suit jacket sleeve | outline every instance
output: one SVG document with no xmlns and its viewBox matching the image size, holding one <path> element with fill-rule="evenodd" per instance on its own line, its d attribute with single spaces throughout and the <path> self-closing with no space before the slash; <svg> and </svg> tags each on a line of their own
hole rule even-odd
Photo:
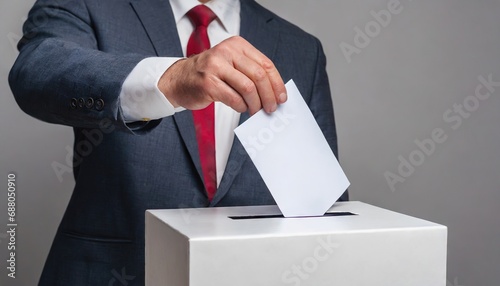
<svg viewBox="0 0 500 286">
<path fill-rule="evenodd" d="M 125 124 L 120 108 L 119 95 L 123 81 L 135 66 L 147 56 L 136 54 L 115 54 L 99 51 L 97 36 L 92 26 L 92 21 L 86 8 L 85 1 L 69 0 L 39 0 L 33 7 L 23 28 L 24 35 L 18 45 L 20 53 L 9 75 L 9 83 L 19 106 L 27 113 L 43 121 L 85 128 L 98 128 L 104 121 L 111 122 L 119 128 L 133 132 L 138 129 L 143 131 L 155 126 L 158 122 L 142 123 L 129 125 Z"/>
</svg>

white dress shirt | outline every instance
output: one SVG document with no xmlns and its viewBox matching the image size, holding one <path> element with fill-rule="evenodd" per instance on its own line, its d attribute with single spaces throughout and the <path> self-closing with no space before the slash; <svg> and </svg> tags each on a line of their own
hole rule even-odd
<svg viewBox="0 0 500 286">
<path fill-rule="evenodd" d="M 124 81 L 120 95 L 120 102 L 125 120 L 130 122 L 137 121 L 144 121 L 171 116 L 177 112 L 183 112 L 184 108 L 175 108 L 157 87 L 158 82 L 162 75 L 170 66 L 181 58 L 175 57 L 151 57 L 140 61 Z M 240 114 L 222 103 L 215 101 L 215 132 L 216 154 L 217 186 L 219 185 L 223 175 L 234 138 L 234 129 L 238 125 Z M 212 47 L 232 36 L 239 35 L 240 27 L 240 2 L 236 0 L 212 0 L 205 4 L 217 15 L 217 19 L 211 22 L 208 28 L 208 34 Z M 189 38 L 195 27 L 186 15 L 189 10 L 201 3 L 196 0 L 170 0 L 184 56 L 186 56 L 186 51 Z"/>
</svg>

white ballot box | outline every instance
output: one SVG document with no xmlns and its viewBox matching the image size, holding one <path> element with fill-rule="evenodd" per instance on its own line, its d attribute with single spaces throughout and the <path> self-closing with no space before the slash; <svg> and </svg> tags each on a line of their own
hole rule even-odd
<svg viewBox="0 0 500 286">
<path fill-rule="evenodd" d="M 146 211 L 146 286 L 275 286 L 279 285 L 342 286 L 446 286 L 447 227 L 359 202 L 338 202 L 323 217 L 283 218 L 277 206 L 226 207 L 222 208 L 157 210 Z"/>
</svg>

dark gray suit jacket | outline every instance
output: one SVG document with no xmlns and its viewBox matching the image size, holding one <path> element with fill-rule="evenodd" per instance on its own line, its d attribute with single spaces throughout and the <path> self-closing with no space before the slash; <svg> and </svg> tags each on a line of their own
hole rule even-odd
<svg viewBox="0 0 500 286">
<path fill-rule="evenodd" d="M 124 124 L 118 96 L 124 79 L 138 62 L 147 56 L 183 56 L 171 9 L 168 0 L 39 0 L 34 6 L 24 27 L 24 37 L 19 44 L 20 54 L 9 76 L 11 87 L 18 103 L 25 112 L 43 121 L 72 126 L 75 134 L 75 153 L 74 172 L 76 186 L 55 238 L 41 278 L 40 285 L 142 285 L 144 281 L 144 211 L 148 209 L 272 204 L 276 203 L 237 138 L 233 144 L 224 176 L 212 202 L 208 201 L 204 191 L 191 111 L 184 111 L 167 118 L 146 123 Z M 268 11 L 251 0 L 241 0 L 241 35 L 275 62 L 285 82 L 293 78 L 313 113 L 332 149 L 337 154 L 335 125 L 323 50 L 317 39 Z M 247 113 L 241 115 L 241 122 L 249 118 Z M 342 199 L 347 199 L 347 192 Z"/>
</svg>

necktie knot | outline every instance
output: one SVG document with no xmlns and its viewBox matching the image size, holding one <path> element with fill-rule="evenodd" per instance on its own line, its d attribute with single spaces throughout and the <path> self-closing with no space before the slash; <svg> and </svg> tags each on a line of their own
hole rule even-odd
<svg viewBox="0 0 500 286">
<path fill-rule="evenodd" d="M 201 26 L 206 27 L 216 18 L 216 16 L 211 9 L 204 5 L 198 5 L 193 8 L 186 13 L 188 17 L 196 27 L 197 27 Z"/>
</svg>

